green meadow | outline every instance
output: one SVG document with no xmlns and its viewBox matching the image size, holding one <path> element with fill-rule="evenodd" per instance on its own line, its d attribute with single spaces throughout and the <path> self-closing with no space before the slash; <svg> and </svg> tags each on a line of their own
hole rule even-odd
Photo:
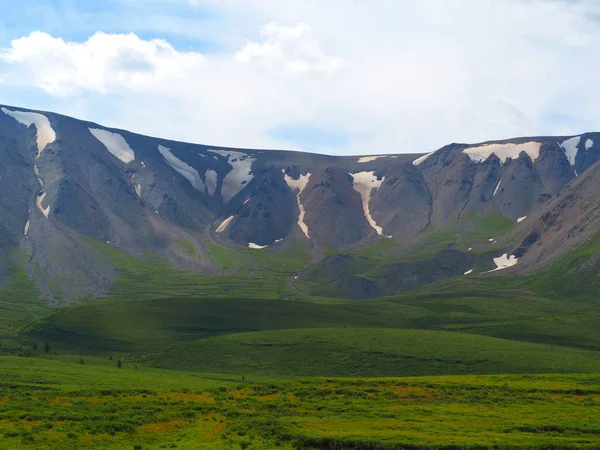
<svg viewBox="0 0 600 450">
<path fill-rule="evenodd" d="M 358 301 L 310 295 L 319 280 L 303 272 L 311 256 L 298 245 L 282 250 L 234 252 L 212 243 L 208 256 L 223 265 L 224 275 L 204 276 L 173 269 L 148 257 L 138 260 L 94 243 L 121 273 L 109 297 L 59 308 L 44 304 L 23 272 L 13 267 L 0 301 L 0 448 L 76 449 L 81 448 L 134 449 L 182 448 L 187 449 L 532 449 L 600 448 L 600 304 L 594 296 L 593 282 L 577 290 L 591 274 L 565 276 L 565 270 L 594 253 L 600 245 L 595 240 L 533 276 L 460 277 L 439 281 L 410 294 Z M 385 240 L 361 251 L 359 270 L 370 271 L 369 260 L 384 261 L 391 249 Z"/>
</svg>

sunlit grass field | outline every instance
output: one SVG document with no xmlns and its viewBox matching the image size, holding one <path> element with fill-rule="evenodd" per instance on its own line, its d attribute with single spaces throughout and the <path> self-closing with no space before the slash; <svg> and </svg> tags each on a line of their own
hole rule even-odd
<svg viewBox="0 0 600 450">
<path fill-rule="evenodd" d="M 51 359 L 4 357 L 0 360 L 0 448 L 10 449 L 31 448 L 55 449 L 78 448 L 139 449 L 177 448 L 188 449 L 281 449 L 505 448 L 599 448 L 600 438 L 600 375 L 504 375 L 395 378 L 317 378 L 275 381 L 158 370 L 126 363 L 119 369 L 114 365 L 55 361 Z"/>
<path fill-rule="evenodd" d="M 136 259 L 95 243 L 120 271 L 113 290 L 106 299 L 58 308 L 40 301 L 34 285 L 17 267 L 11 268 L 9 280 L 0 294 L 0 449 L 147 449 L 170 448 L 195 449 L 533 449 L 600 448 L 600 306 L 595 297 L 592 273 L 575 279 L 582 289 L 559 274 L 599 248 L 597 240 L 535 275 L 524 277 L 457 277 L 425 286 L 414 293 L 361 301 L 312 296 L 309 289 L 316 279 L 292 279 L 310 260 L 302 246 L 282 251 L 230 250 L 213 243 L 208 254 L 226 270 L 222 275 L 203 276 L 171 268 L 150 258 Z M 387 259 L 388 244 L 384 241 L 362 251 L 362 258 Z"/>
</svg>

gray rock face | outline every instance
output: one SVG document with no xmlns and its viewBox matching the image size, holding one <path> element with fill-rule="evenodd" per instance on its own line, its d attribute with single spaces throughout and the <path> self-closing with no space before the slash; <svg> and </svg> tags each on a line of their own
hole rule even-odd
<svg viewBox="0 0 600 450">
<path fill-rule="evenodd" d="M 311 237 L 317 244 L 336 247 L 342 247 L 359 241 L 367 236 L 372 231 L 364 215 L 360 195 L 353 187 L 352 177 L 347 172 L 337 168 L 327 167 L 316 171 L 312 176 L 300 199 L 306 210 L 306 221 Z"/>
<path fill-rule="evenodd" d="M 541 265 L 580 239 L 597 230 L 596 171 L 600 153 L 600 133 L 587 133 L 577 137 L 521 138 L 473 145 L 450 144 L 429 155 L 386 155 L 378 157 L 337 157 L 296 152 L 230 149 L 156 139 L 59 115 L 5 106 L 0 113 L 0 151 L 4 163 L 0 167 L 0 259 L 27 261 L 27 271 L 37 280 L 46 298 L 67 300 L 100 295 L 109 291 L 117 272 L 90 240 L 137 257 L 149 254 L 184 268 L 212 274 L 217 270 L 205 256 L 205 240 L 212 239 L 233 249 L 270 246 L 292 236 L 306 240 L 313 249 L 328 247 L 350 252 L 381 239 L 391 239 L 396 256 L 419 242 L 429 233 L 473 227 L 474 217 L 497 215 L 516 223 L 519 218 L 531 216 L 509 242 L 521 257 Z M 382 294 L 381 287 L 356 274 L 339 285 L 361 297 Z M 407 266 L 398 266 L 398 292 L 424 278 L 418 274 L 409 276 Z M 433 270 L 436 278 L 455 275 L 469 264 L 468 258 L 453 271 Z M 191 253 L 180 250 L 183 239 L 195 250 Z M 566 216 L 583 217 L 575 222 Z M 533 243 L 528 236 L 539 236 Z"/>
<path fill-rule="evenodd" d="M 275 240 L 283 239 L 289 234 L 295 224 L 298 212 L 295 206 L 295 196 L 287 186 L 281 170 L 271 168 L 267 169 L 258 169 L 255 177 L 244 191 L 247 198 L 235 213 L 235 217 L 229 227 L 230 231 L 229 236 L 232 240 L 242 245 L 248 245 L 248 243 L 254 243 L 261 246 L 272 244 Z"/>
</svg>

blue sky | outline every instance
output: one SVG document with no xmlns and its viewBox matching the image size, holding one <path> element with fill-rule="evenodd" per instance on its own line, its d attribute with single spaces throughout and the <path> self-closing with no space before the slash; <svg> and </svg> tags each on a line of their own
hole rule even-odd
<svg viewBox="0 0 600 450">
<path fill-rule="evenodd" d="M 525 135 L 570 134 L 600 130 L 600 86 L 595 75 L 600 67 L 600 32 L 597 28 L 600 6 L 592 0 L 488 0 L 373 0 L 369 2 L 305 0 L 29 0 L 22 2 L 0 0 L 0 103 L 57 112 L 142 133 L 209 144 L 267 148 L 285 148 L 339 154 L 414 153 L 429 152 L 449 142 L 474 142 Z"/>
</svg>

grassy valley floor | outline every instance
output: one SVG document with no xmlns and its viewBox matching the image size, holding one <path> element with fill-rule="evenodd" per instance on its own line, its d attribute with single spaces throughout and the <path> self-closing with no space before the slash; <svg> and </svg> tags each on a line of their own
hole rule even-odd
<svg viewBox="0 0 600 450">
<path fill-rule="evenodd" d="M 169 448 L 192 449 L 352 449 L 569 448 L 600 448 L 600 375 L 491 375 L 389 378 L 308 378 L 281 381 L 253 378 L 242 381 L 240 377 L 160 370 L 125 364 L 121 369 L 94 360 L 81 364 L 39 358 L 1 357 L 0 365 L 0 449 L 38 448 L 43 449 L 98 448 L 109 449 L 150 449 Z"/>
</svg>

